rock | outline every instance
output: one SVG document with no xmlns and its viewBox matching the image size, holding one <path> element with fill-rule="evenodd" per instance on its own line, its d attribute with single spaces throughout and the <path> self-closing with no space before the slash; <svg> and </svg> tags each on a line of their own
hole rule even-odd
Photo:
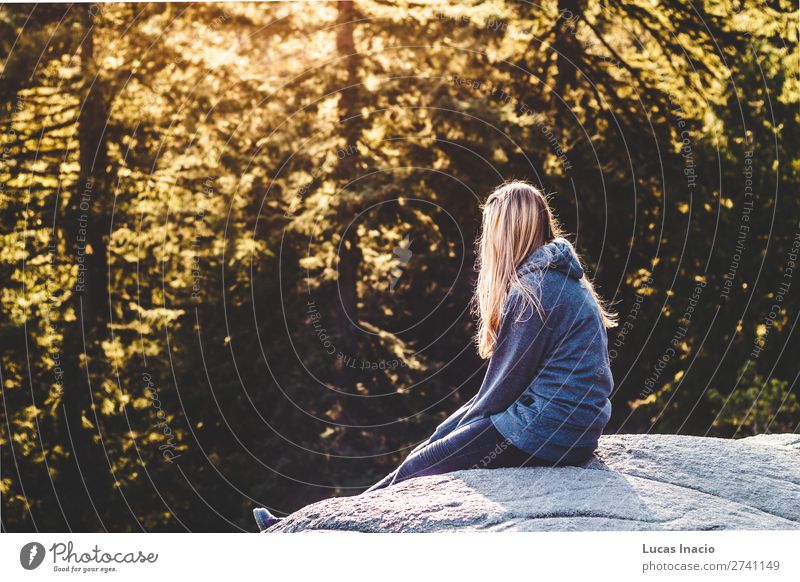
<svg viewBox="0 0 800 582">
<path fill-rule="evenodd" d="M 800 529 L 800 434 L 775 434 L 735 440 L 673 435 L 615 435 L 602 437 L 596 457 L 581 467 L 470 470 L 413 479 L 384 489 L 356 496 L 335 498 L 312 504 L 285 518 L 267 532 L 333 531 L 376 532 L 655 530 L 774 529 Z"/>
</svg>

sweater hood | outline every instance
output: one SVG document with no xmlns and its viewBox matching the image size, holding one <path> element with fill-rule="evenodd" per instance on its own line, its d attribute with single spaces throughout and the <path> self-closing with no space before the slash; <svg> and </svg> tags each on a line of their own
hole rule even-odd
<svg viewBox="0 0 800 582">
<path fill-rule="evenodd" d="M 579 261 L 573 246 L 569 241 L 562 237 L 558 237 L 536 249 L 518 266 L 517 272 L 521 276 L 527 273 L 549 269 L 557 270 L 572 278 L 579 279 L 584 275 L 584 271 Z"/>
</svg>

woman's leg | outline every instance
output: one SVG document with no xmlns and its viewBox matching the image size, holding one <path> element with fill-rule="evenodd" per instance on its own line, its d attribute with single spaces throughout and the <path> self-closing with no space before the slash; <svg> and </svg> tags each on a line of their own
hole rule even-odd
<svg viewBox="0 0 800 582">
<path fill-rule="evenodd" d="M 532 457 L 510 444 L 495 428 L 490 419 L 485 418 L 473 422 L 415 451 L 391 474 L 367 491 L 371 491 L 415 477 L 445 473 L 465 469 L 492 468 L 543 465 L 549 463 Z"/>
<path fill-rule="evenodd" d="M 396 469 L 387 475 L 382 479 L 363 492 L 364 493 L 368 493 L 377 489 L 385 487 L 392 483 L 396 474 L 397 474 L 397 469 Z M 429 444 L 429 439 L 420 443 L 413 449 L 409 455 L 410 456 L 417 452 Z"/>
<path fill-rule="evenodd" d="M 394 480 L 396 476 L 398 470 L 397 468 L 378 482 L 374 484 L 362 493 L 368 493 L 373 491 L 379 489 L 383 488 L 391 484 Z"/>
</svg>

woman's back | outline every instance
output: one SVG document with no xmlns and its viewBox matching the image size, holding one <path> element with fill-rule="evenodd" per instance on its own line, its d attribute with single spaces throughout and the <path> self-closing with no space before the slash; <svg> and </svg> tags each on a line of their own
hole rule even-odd
<svg viewBox="0 0 800 582">
<path fill-rule="evenodd" d="M 507 298 L 495 349 L 490 359 L 486 375 L 478 394 L 438 429 L 433 439 L 480 418 L 491 417 L 498 430 L 515 446 L 541 459 L 571 461 L 580 456 L 590 456 L 610 415 L 611 407 L 608 398 L 613 387 L 607 349 L 607 334 L 597 302 L 583 279 L 584 272 L 572 246 L 566 239 L 557 238 L 535 250 L 517 269 L 521 282 L 530 288 L 538 299 L 541 310 L 526 303 L 518 290 L 512 289 Z"/>
</svg>

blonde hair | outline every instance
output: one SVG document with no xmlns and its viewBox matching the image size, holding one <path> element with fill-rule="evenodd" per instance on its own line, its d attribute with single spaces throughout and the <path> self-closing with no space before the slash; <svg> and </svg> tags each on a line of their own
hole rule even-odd
<svg viewBox="0 0 800 582">
<path fill-rule="evenodd" d="M 534 250 L 558 237 L 562 237 L 562 229 L 552 212 L 547 199 L 541 191 L 527 182 L 515 180 L 503 184 L 494 189 L 482 206 L 483 216 L 481 233 L 477 241 L 477 268 L 479 272 L 473 303 L 473 311 L 478 315 L 478 327 L 476 341 L 480 357 L 487 358 L 494 352 L 505 303 L 511 289 L 516 289 L 521 296 L 523 308 L 520 313 L 524 313 L 527 306 L 532 306 L 544 317 L 536 291 L 520 279 L 517 268 Z M 605 327 L 616 327 L 616 315 L 607 309 L 597 294 L 586 274 L 580 279 L 597 304 Z"/>
</svg>

